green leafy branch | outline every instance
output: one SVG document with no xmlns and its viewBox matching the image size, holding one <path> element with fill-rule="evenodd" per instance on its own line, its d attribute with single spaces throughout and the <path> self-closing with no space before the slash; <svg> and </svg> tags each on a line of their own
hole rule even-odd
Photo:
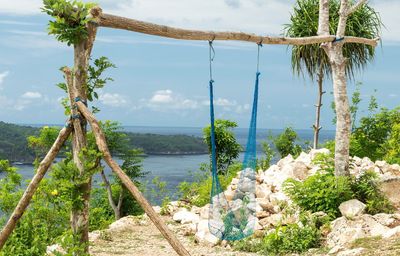
<svg viewBox="0 0 400 256">
<path fill-rule="evenodd" d="M 83 3 L 79 1 L 73 0 L 43 0 L 43 5 L 45 5 L 41 8 L 42 12 L 43 12 L 55 18 L 55 20 L 49 22 L 48 26 L 48 30 L 49 34 L 55 35 L 56 39 L 61 42 L 66 42 L 68 46 L 77 44 L 88 37 L 88 32 L 86 26 L 87 23 L 91 21 L 89 14 L 90 9 L 97 4 L 91 3 Z"/>
</svg>

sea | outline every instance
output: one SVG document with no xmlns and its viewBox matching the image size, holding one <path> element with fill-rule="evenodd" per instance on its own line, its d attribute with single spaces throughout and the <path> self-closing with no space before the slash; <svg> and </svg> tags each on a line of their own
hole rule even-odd
<svg viewBox="0 0 400 256">
<path fill-rule="evenodd" d="M 205 154 L 198 155 L 149 155 L 143 159 L 143 170 L 148 173 L 145 177 L 141 179 L 141 183 L 146 187 L 144 194 L 152 204 L 159 204 L 161 199 L 157 192 L 157 187 L 151 182 L 156 176 L 161 181 L 166 183 L 166 188 L 167 194 L 163 193 L 163 196 L 168 195 L 172 200 L 178 198 L 178 190 L 177 188 L 180 183 L 185 181 L 190 182 L 194 180 L 199 171 L 200 163 L 209 163 L 209 156 Z M 125 126 L 124 130 L 128 132 L 141 133 L 148 133 L 166 135 L 185 135 L 202 137 L 202 128 L 192 127 L 160 127 L 138 126 Z M 261 141 L 270 141 L 271 136 L 275 136 L 283 132 L 281 129 L 257 129 L 257 132 L 258 156 L 262 156 L 261 145 Z M 18 169 L 19 173 L 23 175 L 23 180 L 28 180 L 32 178 L 34 174 L 34 169 L 32 165 L 22 164 L 15 165 Z M 313 133 L 312 129 L 306 130 L 296 130 L 299 137 L 299 143 L 306 145 L 308 141 L 313 141 Z M 236 128 L 234 131 L 238 143 L 245 147 L 248 133 L 248 129 L 244 128 Z M 336 133 L 331 130 L 321 130 L 320 135 L 320 142 L 333 139 Z M 95 187 L 100 187 L 102 182 L 100 175 L 95 175 L 93 181 Z M 111 171 L 104 163 L 106 175 L 111 176 Z M 245 153 L 240 153 L 239 160 L 243 159 Z M 272 162 L 276 162 L 279 158 L 275 157 Z M 0 173 L 0 179 L 5 175 Z M 116 161 L 121 163 L 121 160 L 117 158 Z"/>
</svg>

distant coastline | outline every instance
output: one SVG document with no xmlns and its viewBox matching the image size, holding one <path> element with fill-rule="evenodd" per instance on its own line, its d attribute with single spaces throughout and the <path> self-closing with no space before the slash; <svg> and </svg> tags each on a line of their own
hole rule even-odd
<svg viewBox="0 0 400 256">
<path fill-rule="evenodd" d="M 136 133 L 124 130 L 125 131 L 120 131 L 126 134 L 131 148 L 138 148 L 142 149 L 145 155 L 198 155 L 207 154 L 207 147 L 202 138 L 198 136 L 194 136 L 182 134 L 156 134 L 145 132 L 147 133 Z M 35 155 L 33 151 L 28 147 L 27 136 L 38 135 L 40 130 L 41 125 L 30 126 L 26 125 L 17 125 L 0 121 L 0 159 L 7 159 L 16 164 L 30 164 L 34 161 Z"/>
</svg>

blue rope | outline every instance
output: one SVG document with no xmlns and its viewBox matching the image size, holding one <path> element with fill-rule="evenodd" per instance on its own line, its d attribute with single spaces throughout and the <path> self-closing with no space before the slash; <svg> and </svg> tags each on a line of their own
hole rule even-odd
<svg viewBox="0 0 400 256">
<path fill-rule="evenodd" d="M 87 102 L 83 100 L 79 97 L 79 96 L 75 98 L 74 101 L 76 102 L 80 101 L 81 102 L 87 107 L 88 106 Z"/>
<path fill-rule="evenodd" d="M 248 139 L 247 142 L 245 155 L 242 167 L 243 169 L 248 168 L 250 168 L 254 170 L 256 167 L 256 138 L 257 118 L 258 102 L 259 80 L 260 72 L 257 72 L 256 75 L 253 102 L 251 118 L 249 129 Z"/>
<path fill-rule="evenodd" d="M 339 42 L 344 40 L 344 37 L 339 37 L 341 38 L 336 37 L 335 38 L 332 42 L 333 43 Z"/>
</svg>

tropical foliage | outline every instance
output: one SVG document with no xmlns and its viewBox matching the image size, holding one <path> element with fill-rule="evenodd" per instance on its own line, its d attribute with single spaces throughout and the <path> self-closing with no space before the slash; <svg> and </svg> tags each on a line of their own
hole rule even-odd
<svg viewBox="0 0 400 256">
<path fill-rule="evenodd" d="M 293 37 L 305 37 L 317 35 L 318 30 L 319 0 L 298 0 L 293 10 L 290 20 L 290 24 L 285 24 L 285 35 Z M 312 79 L 319 73 L 321 65 L 324 75 L 329 77 L 331 73 L 331 67 L 327 56 L 322 48 L 316 43 L 311 45 L 305 45 L 293 46 L 292 51 L 292 63 L 293 71 L 299 74 L 308 74 Z M 373 8 L 368 5 L 364 5 L 359 8 L 351 15 L 347 18 L 346 36 L 353 36 L 372 39 L 378 37 L 380 34 L 382 23 L 379 15 Z M 348 60 L 346 63 L 346 70 L 348 77 L 354 77 L 354 72 L 365 67 L 367 63 L 373 59 L 375 54 L 375 48 L 371 46 L 363 44 L 345 44 L 343 47 L 344 57 Z M 339 18 L 340 0 L 329 1 L 330 5 L 330 34 L 336 34 Z"/>
<path fill-rule="evenodd" d="M 234 160 L 238 158 L 239 154 L 242 149 L 241 145 L 237 142 L 234 134 L 232 129 L 237 127 L 237 123 L 229 120 L 217 119 L 215 121 L 215 141 L 216 149 L 217 169 L 219 173 L 226 173 L 228 166 L 234 162 Z M 204 140 L 208 146 L 210 156 L 211 158 L 211 126 L 209 125 L 203 129 L 203 136 Z"/>
</svg>

